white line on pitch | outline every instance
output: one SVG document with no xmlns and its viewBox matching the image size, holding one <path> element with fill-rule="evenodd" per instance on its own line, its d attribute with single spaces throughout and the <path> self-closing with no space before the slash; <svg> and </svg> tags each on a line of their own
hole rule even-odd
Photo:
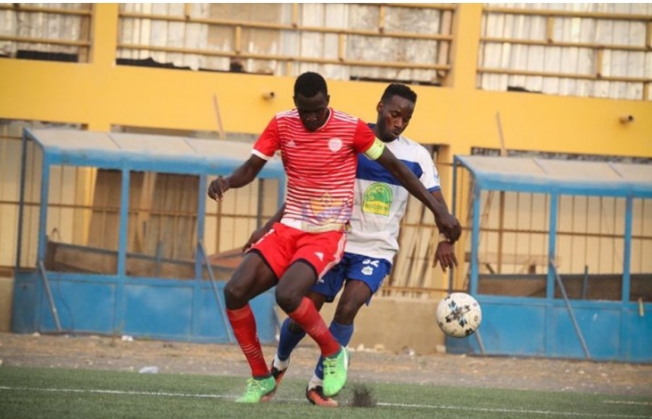
<svg viewBox="0 0 652 419">
<path fill-rule="evenodd" d="M 609 400 L 605 400 L 604 403 L 619 404 L 638 405 L 647 405 L 652 406 L 652 402 L 629 401 L 627 401 Z"/>
<path fill-rule="evenodd" d="M 171 397 L 183 397 L 206 398 L 227 399 L 233 397 L 211 394 L 200 394 L 180 393 L 158 392 L 132 391 L 113 390 L 93 389 L 79 389 L 41 388 L 19 387 L 14 387 L 0 386 L 0 390 L 36 391 L 49 392 L 80 393 L 105 394 L 126 395 L 137 395 Z"/>
<path fill-rule="evenodd" d="M 589 416 L 597 418 L 621 418 L 632 419 L 636 418 L 643 419 L 652 419 L 652 416 L 637 415 L 615 414 L 590 413 L 570 412 L 560 412 L 541 410 L 515 409 L 487 408 L 476 408 L 460 406 L 429 405 L 413 404 L 388 403 L 378 402 L 378 406 L 399 407 L 422 408 L 428 408 L 446 410 L 461 410 L 483 412 L 510 413 L 535 414 L 557 416 L 569 416 L 573 417 L 578 416 Z"/>
<path fill-rule="evenodd" d="M 573 412 L 559 412 L 540 410 L 514 409 L 486 408 L 476 408 L 460 406 L 431 405 L 415 404 L 390 403 L 380 402 L 376 405 L 387 407 L 420 408 L 447 410 L 457 410 L 483 412 L 508 413 L 534 414 L 556 416 L 588 416 L 606 418 L 641 419 L 652 419 L 652 416 L 634 415 L 622 415 L 593 413 L 593 414 Z M 0 386 L 0 390 L 29 391 L 75 393 L 104 394 L 125 395 L 153 396 L 158 397 L 178 397 L 201 398 L 224 399 L 232 399 L 236 397 L 212 394 L 173 393 L 167 392 L 130 391 L 114 390 L 92 389 L 41 388 L 25 387 L 16 387 Z M 297 402 L 303 399 L 278 398 L 275 400 Z"/>
</svg>

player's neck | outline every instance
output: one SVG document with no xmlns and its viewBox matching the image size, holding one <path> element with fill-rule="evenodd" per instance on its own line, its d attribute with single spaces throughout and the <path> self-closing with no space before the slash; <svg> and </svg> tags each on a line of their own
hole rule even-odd
<svg viewBox="0 0 652 419">
<path fill-rule="evenodd" d="M 324 122 L 320 127 L 315 130 L 316 131 L 320 130 L 326 126 L 330 120 L 332 112 L 331 108 L 329 106 L 327 109 L 327 113 L 328 112 Z"/>
<path fill-rule="evenodd" d="M 388 140 L 382 136 L 380 131 L 378 127 L 380 126 L 376 123 L 377 124 L 369 124 L 370 127 L 374 133 L 376 137 L 385 143 L 390 143 L 398 139 L 398 137 Z"/>
<path fill-rule="evenodd" d="M 381 137 L 381 134 L 378 128 L 378 124 L 373 124 L 371 127 L 371 128 L 374 133 L 376 137 L 377 138 L 384 142 Z"/>
</svg>

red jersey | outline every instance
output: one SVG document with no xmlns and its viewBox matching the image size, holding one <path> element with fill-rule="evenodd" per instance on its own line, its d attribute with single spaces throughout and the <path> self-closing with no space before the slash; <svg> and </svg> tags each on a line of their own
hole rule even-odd
<svg viewBox="0 0 652 419">
<path fill-rule="evenodd" d="M 367 152 L 375 143 L 375 135 L 367 125 L 356 117 L 329 108 L 330 112 L 327 122 L 320 128 L 313 132 L 306 130 L 300 119 L 296 109 L 279 113 L 272 119 L 265 130 L 254 145 L 253 153 L 268 161 L 279 149 L 287 177 L 286 209 L 281 222 L 292 227 L 307 231 L 325 231 L 342 229 L 349 220 L 352 211 L 354 182 L 357 166 L 357 153 Z"/>
</svg>

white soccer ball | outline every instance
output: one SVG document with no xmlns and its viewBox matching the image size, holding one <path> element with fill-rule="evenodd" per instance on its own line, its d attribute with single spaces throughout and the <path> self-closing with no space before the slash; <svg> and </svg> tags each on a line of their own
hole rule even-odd
<svg viewBox="0 0 652 419">
<path fill-rule="evenodd" d="M 475 298 L 468 294 L 460 292 L 454 292 L 442 299 L 439 303 L 436 314 L 438 324 L 440 328 L 446 335 L 457 338 L 461 338 L 469 336 L 475 332 L 481 324 L 482 318 L 482 313 L 480 305 Z"/>
</svg>

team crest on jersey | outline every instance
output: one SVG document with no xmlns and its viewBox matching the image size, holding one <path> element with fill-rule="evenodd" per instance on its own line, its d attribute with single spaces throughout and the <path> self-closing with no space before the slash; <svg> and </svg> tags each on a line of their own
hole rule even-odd
<svg viewBox="0 0 652 419">
<path fill-rule="evenodd" d="M 329 145 L 328 143 L 329 148 L 332 152 L 336 152 L 340 150 L 341 149 L 343 144 L 341 139 L 336 137 L 329 139 Z"/>
<path fill-rule="evenodd" d="M 363 203 L 362 208 L 363 212 L 387 216 L 389 216 L 390 207 L 393 200 L 393 195 L 392 191 L 386 183 L 374 183 L 365 190 L 363 197 Z"/>
</svg>

